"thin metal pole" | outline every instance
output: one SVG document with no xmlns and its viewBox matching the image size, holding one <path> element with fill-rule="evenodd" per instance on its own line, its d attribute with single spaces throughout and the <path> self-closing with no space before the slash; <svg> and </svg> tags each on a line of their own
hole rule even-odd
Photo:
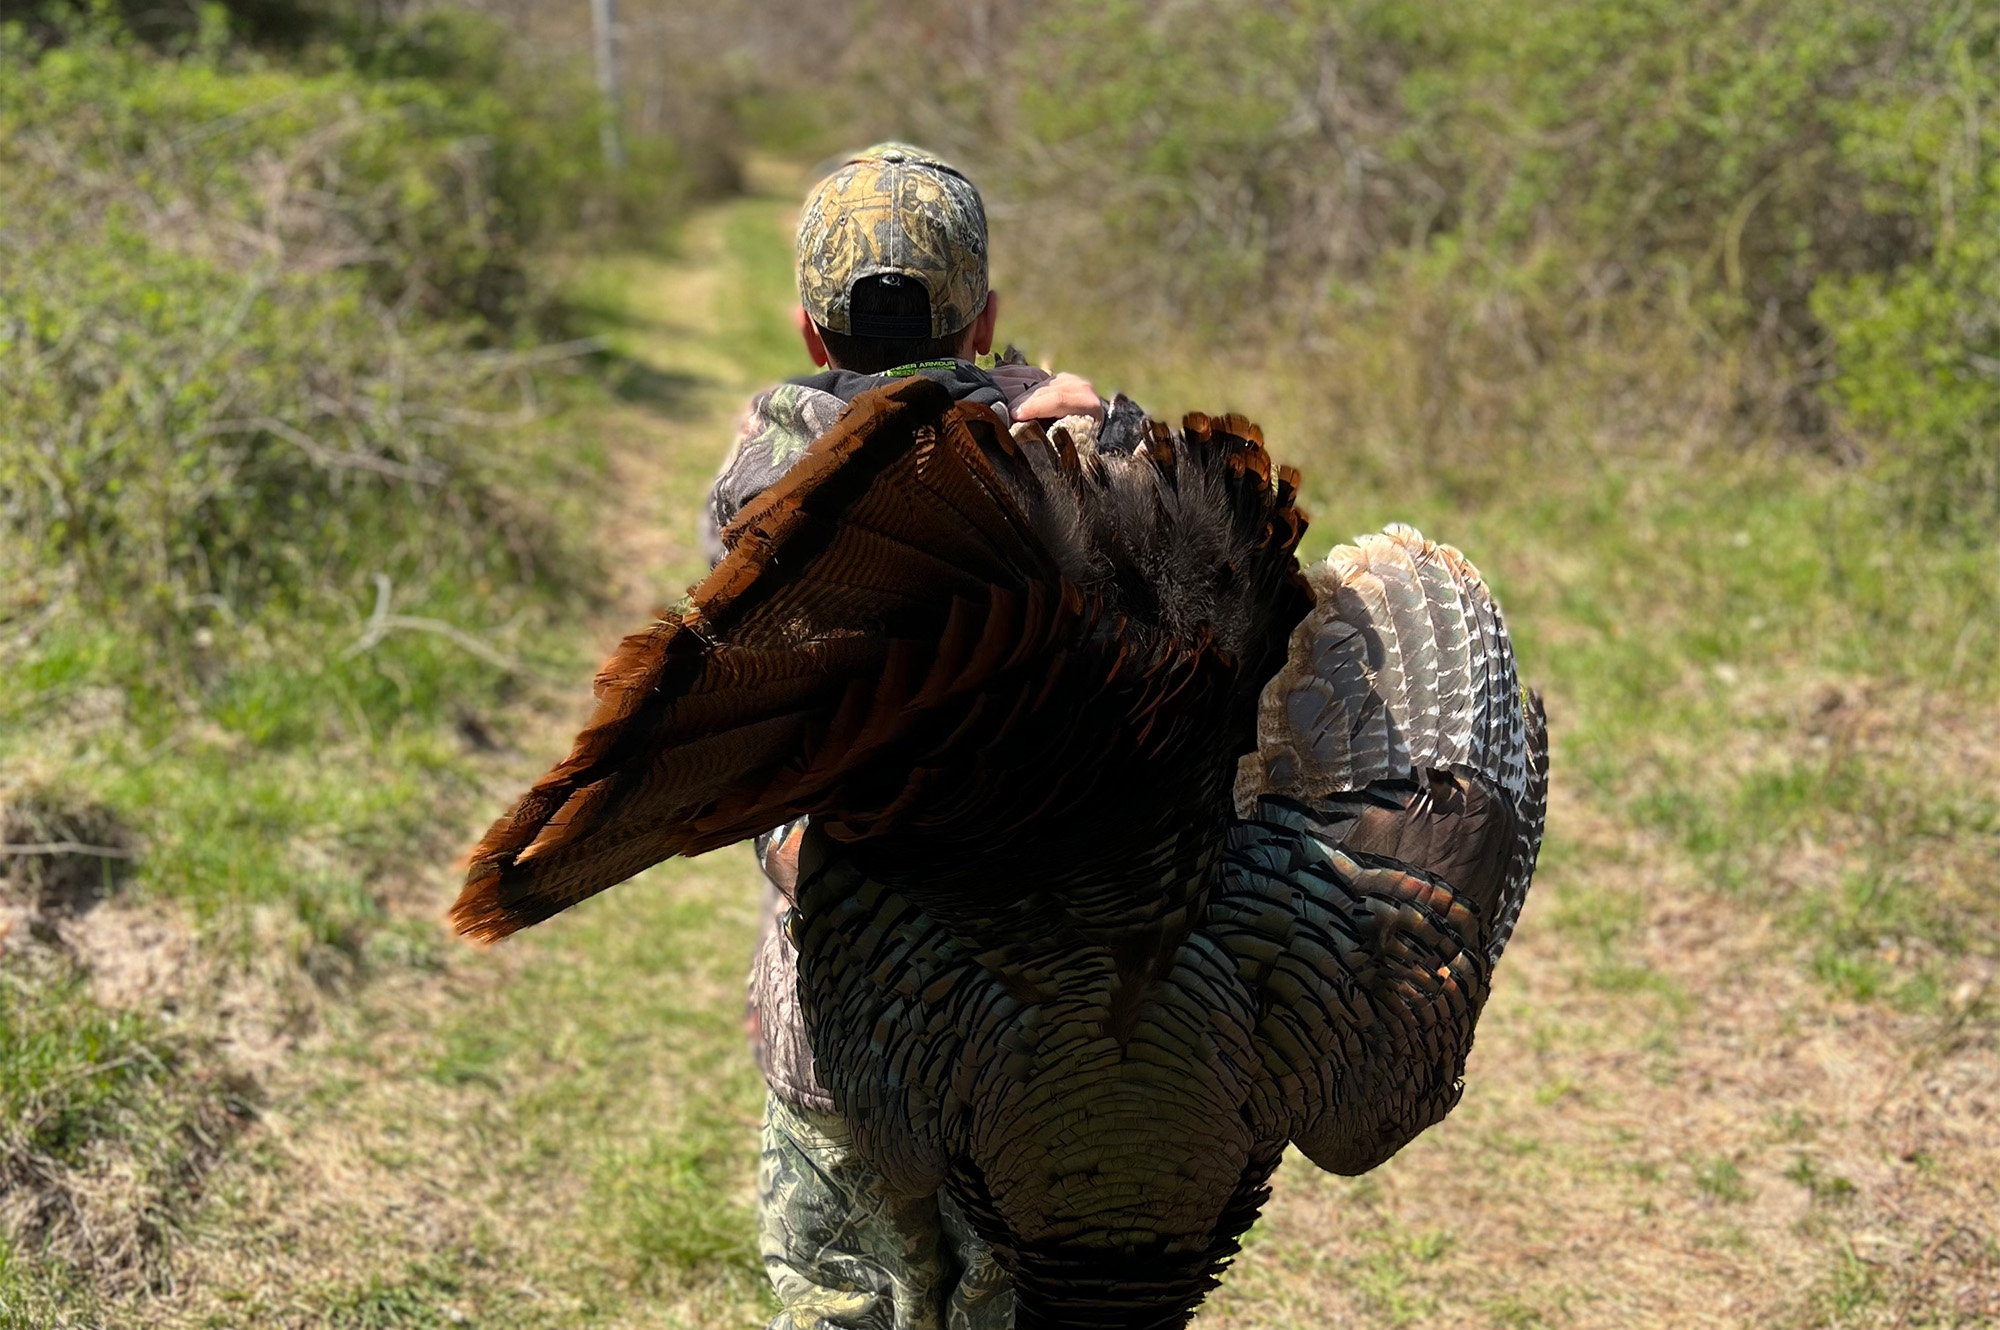
<svg viewBox="0 0 2000 1330">
<path fill-rule="evenodd" d="M 618 63 L 617 0 L 592 0 L 592 14 L 597 81 L 605 104 L 600 126 L 600 139 L 605 164 L 612 171 L 622 171 L 626 163 L 620 130 L 621 102 Z"/>
</svg>

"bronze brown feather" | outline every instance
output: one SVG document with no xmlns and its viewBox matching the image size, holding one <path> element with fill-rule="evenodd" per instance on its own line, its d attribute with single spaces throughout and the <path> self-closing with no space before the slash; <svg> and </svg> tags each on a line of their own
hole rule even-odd
<svg viewBox="0 0 2000 1330">
<path fill-rule="evenodd" d="M 1451 1110 L 1491 976 L 1532 877 L 1546 798 L 1547 749 L 1538 700 L 1520 690 L 1503 619 L 1469 562 L 1403 527 L 1363 539 L 1301 576 L 1295 475 L 1272 465 L 1256 428 L 1240 418 L 1191 416 L 1173 431 L 1119 405 L 1105 429 L 1125 446 L 997 423 L 920 376 L 864 396 L 723 534 L 728 553 L 681 611 L 627 640 L 599 677 L 599 709 L 572 752 L 482 840 L 453 918 L 476 937 L 504 937 L 673 854 L 698 853 L 807 814 L 791 920 L 766 946 L 758 974 L 779 975 L 806 1028 L 784 1080 L 834 1107 L 894 1193 L 949 1192 L 1011 1276 L 1020 1329 L 1183 1326 L 1257 1214 L 1287 1143 L 1339 1172 L 1370 1169 Z"/>
<path fill-rule="evenodd" d="M 462 933 L 492 941 L 545 918 L 668 857 L 729 845 L 807 811 L 843 841 L 897 836 L 883 855 L 925 867 L 934 850 L 1013 842 L 1026 822 L 1051 823 L 1090 794 L 1086 780 L 1026 786 L 1008 770 L 1010 759 L 1047 763 L 1049 741 L 1085 712 L 1098 713 L 1095 771 L 1172 764 L 1188 743 L 1186 721 L 1229 693 L 1244 708 L 1282 657 L 1284 636 L 1310 602 L 1291 555 L 1305 524 L 1294 504 L 1295 474 L 1273 475 L 1255 428 L 1239 418 L 1196 418 L 1141 456 L 1081 457 L 1035 438 L 1019 444 L 981 408 L 954 405 L 938 384 L 918 376 L 859 398 L 782 480 L 744 508 L 723 536 L 730 552 L 691 594 L 688 607 L 627 638 L 597 676 L 597 708 L 571 750 L 479 843 L 452 919 Z"/>
</svg>

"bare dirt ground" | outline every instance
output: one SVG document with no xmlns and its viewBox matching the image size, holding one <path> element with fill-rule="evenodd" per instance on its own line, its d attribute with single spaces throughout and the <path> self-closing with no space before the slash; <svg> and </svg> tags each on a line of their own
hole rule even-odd
<svg viewBox="0 0 2000 1330">
<path fill-rule="evenodd" d="M 2000 1325 L 2000 1057 L 1989 969 L 1968 966 L 1941 1007 L 1905 1015 L 1883 1001 L 1850 1002 L 1810 975 L 1798 942 L 1754 896 L 1718 897 L 1686 854 L 1591 805 L 1558 764 L 1543 873 L 1500 975 L 1456 1114 L 1372 1175 L 1339 1180 L 1295 1157 L 1204 1326 L 1822 1327 Z M 748 1212 L 760 1090 L 737 1027 L 756 896 L 749 856 L 739 849 L 656 870 L 503 947 L 477 953 L 454 944 L 368 989 L 270 1076 L 261 1118 L 221 1169 L 174 1259 L 175 1290 L 130 1311 L 133 1326 L 753 1326 L 770 1313 L 755 1267 Z M 628 261 L 610 273 L 636 317 L 622 340 L 638 385 L 604 426 L 621 505 L 604 520 L 619 560 L 622 619 L 599 625 L 602 648 L 697 571 L 693 513 L 743 395 L 768 369 L 786 294 L 778 204 L 759 198 L 704 215 L 677 262 Z M 557 753 L 584 704 L 581 682 L 495 764 L 494 810 Z M 451 873 L 438 865 L 407 908 L 434 919 L 450 896 Z"/>
</svg>

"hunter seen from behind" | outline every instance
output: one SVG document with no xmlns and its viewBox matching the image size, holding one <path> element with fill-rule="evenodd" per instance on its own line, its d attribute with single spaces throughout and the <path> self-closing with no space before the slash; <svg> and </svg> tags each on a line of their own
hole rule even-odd
<svg viewBox="0 0 2000 1330">
<path fill-rule="evenodd" d="M 743 4 L 728 0 L 27 0 L 0 8 L 0 1327 L 750 1327 L 839 1323 L 772 1265 L 771 1030 L 745 1032 L 745 974 L 780 951 L 823 1103 L 921 1220 L 972 1324 L 1428 1327 L 1974 1327 L 2000 1318 L 2000 14 L 1966 0 L 1574 0 Z M 721 515 L 711 493 L 753 394 L 815 372 L 796 264 L 802 201 L 867 144 L 918 144 L 978 187 L 996 312 L 980 364 L 1009 396 L 1050 368 L 1089 380 L 1104 411 L 1022 424 L 918 372 L 807 430 L 783 480 Z M 873 332 L 929 344 L 906 310 L 861 307 L 818 351 Z M 1293 729 L 1348 714 L 1339 761 Z"/>
</svg>

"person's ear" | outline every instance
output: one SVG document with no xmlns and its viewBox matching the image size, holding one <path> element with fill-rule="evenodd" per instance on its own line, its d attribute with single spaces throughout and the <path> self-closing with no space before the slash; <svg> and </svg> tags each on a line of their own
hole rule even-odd
<svg viewBox="0 0 2000 1330">
<path fill-rule="evenodd" d="M 997 292 L 989 291 L 984 307 L 972 324 L 971 349 L 974 356 L 990 353 L 995 339 L 999 309 L 999 296 Z"/>
<path fill-rule="evenodd" d="M 818 329 L 808 313 L 802 306 L 795 310 L 795 321 L 813 363 L 820 368 L 827 368 L 830 363 L 830 358 Z"/>
</svg>

